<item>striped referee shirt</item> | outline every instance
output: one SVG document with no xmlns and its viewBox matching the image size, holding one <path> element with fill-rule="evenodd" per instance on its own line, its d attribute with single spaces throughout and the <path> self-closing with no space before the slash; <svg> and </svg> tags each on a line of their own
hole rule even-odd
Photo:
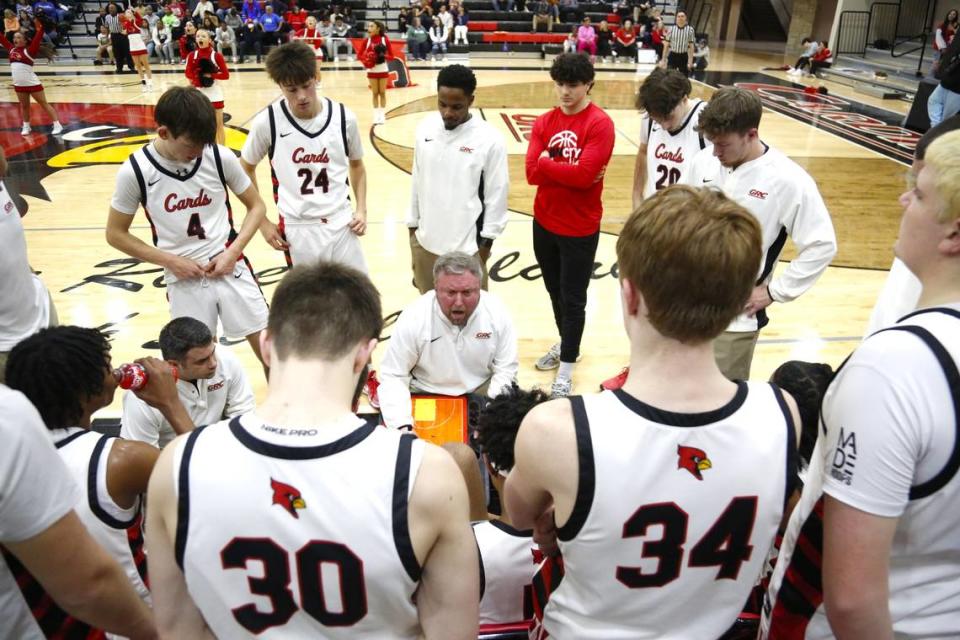
<svg viewBox="0 0 960 640">
<path fill-rule="evenodd" d="M 122 33 L 120 22 L 120 18 L 119 14 L 115 15 L 107 14 L 104 18 L 104 22 L 108 27 L 110 33 Z"/>
<path fill-rule="evenodd" d="M 675 25 L 671 27 L 668 33 L 668 38 L 670 51 L 674 53 L 686 53 L 691 43 L 695 42 L 696 35 L 693 27 L 688 24 L 682 28 Z"/>
</svg>

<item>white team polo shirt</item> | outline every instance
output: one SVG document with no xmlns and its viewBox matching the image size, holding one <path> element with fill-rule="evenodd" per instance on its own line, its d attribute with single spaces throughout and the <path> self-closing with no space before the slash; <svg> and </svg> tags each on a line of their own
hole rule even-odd
<svg viewBox="0 0 960 640">
<path fill-rule="evenodd" d="M 253 392 L 242 366 L 236 357 L 228 348 L 218 347 L 216 353 L 218 364 L 216 372 L 212 378 L 193 381 L 178 380 L 177 387 L 179 397 L 196 427 L 218 422 L 225 418 L 252 411 L 255 406 Z M 148 405 L 131 392 L 124 394 L 122 422 L 120 436 L 127 439 L 142 441 L 162 449 L 177 435 L 160 411 Z"/>
</svg>

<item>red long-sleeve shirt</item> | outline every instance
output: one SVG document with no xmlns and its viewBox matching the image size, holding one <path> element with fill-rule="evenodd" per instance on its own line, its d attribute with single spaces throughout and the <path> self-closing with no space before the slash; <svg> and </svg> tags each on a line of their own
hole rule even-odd
<svg viewBox="0 0 960 640">
<path fill-rule="evenodd" d="M 611 157 L 615 140 L 615 129 L 611 118 L 600 108 L 591 102 L 583 111 L 571 116 L 566 114 L 558 107 L 538 117 L 534 123 L 526 156 L 526 175 L 528 183 L 538 187 L 534 203 L 534 217 L 546 230 L 559 235 L 579 237 L 595 234 L 599 229 L 603 210 L 602 201 L 603 179 L 596 179 L 605 169 Z M 540 157 L 544 150 L 550 150 L 551 156 Z"/>
<path fill-rule="evenodd" d="M 0 33 L 0 44 L 10 52 L 8 58 L 11 63 L 21 63 L 29 66 L 33 66 L 35 56 L 37 55 L 42 40 L 43 32 L 43 26 L 37 22 L 35 34 L 30 43 L 25 47 L 18 47 L 12 44 L 5 36 L 5 34 Z"/>
<path fill-rule="evenodd" d="M 230 74 L 224 58 L 220 53 L 215 51 L 212 46 L 202 48 L 198 48 L 187 57 L 187 61 L 185 69 L 185 75 L 192 84 L 197 87 L 201 87 L 200 78 L 200 58 L 206 58 L 211 59 L 214 63 L 218 70 L 211 76 L 216 80 L 224 80 L 229 78 Z"/>
</svg>

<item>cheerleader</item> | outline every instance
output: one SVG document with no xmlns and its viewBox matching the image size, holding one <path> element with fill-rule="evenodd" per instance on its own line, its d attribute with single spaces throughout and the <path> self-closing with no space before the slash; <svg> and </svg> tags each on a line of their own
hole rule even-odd
<svg viewBox="0 0 960 640">
<path fill-rule="evenodd" d="M 298 31 L 295 37 L 302 40 L 307 44 L 313 48 L 317 62 L 317 73 L 318 79 L 320 72 L 320 64 L 324 58 L 324 48 L 323 50 L 324 41 L 321 33 L 317 26 L 317 18 L 311 15 L 306 20 L 304 29 Z"/>
<path fill-rule="evenodd" d="M 230 75 L 224 57 L 212 47 L 212 38 L 210 33 L 206 30 L 201 29 L 196 32 L 196 40 L 197 48 L 188 55 L 186 64 L 185 73 L 190 82 L 208 97 L 215 109 L 217 124 L 216 142 L 223 145 L 225 141 L 225 133 L 223 121 L 224 98 L 222 88 L 216 80 L 227 80 Z"/>
<path fill-rule="evenodd" d="M 129 52 L 144 90 L 153 90 L 152 75 L 147 48 L 142 37 L 141 29 L 145 27 L 145 22 L 142 16 L 131 8 L 124 12 L 120 20 L 121 29 L 127 35 L 129 46 Z"/>
<path fill-rule="evenodd" d="M 390 44 L 383 23 L 379 21 L 369 21 L 367 25 L 368 37 L 363 43 L 358 54 L 358 58 L 367 69 L 367 76 L 372 97 L 374 117 L 373 124 L 385 124 L 386 89 L 389 73 L 386 61 L 394 57 L 391 52 Z"/>
<path fill-rule="evenodd" d="M 43 86 L 33 69 L 35 57 L 39 51 L 43 35 L 43 24 L 37 19 L 35 23 L 36 33 L 28 46 L 23 32 L 14 33 L 12 44 L 4 35 L 0 34 L 0 45 L 9 50 L 9 58 L 14 89 L 19 101 L 22 117 L 21 135 L 26 136 L 31 133 L 30 116 L 30 96 L 47 112 L 53 123 L 52 134 L 57 135 L 64 131 L 55 108 L 47 102 Z"/>
</svg>

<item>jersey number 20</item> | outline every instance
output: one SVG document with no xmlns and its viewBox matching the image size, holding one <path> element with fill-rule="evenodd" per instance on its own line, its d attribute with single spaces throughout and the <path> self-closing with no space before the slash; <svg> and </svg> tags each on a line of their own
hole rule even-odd
<svg viewBox="0 0 960 640">
<path fill-rule="evenodd" d="M 361 620 L 367 613 L 367 605 L 362 561 L 347 546 L 337 543 L 313 540 L 307 543 L 295 553 L 295 564 L 300 596 L 299 608 L 324 626 L 331 627 L 351 626 Z M 223 569 L 245 569 L 251 560 L 263 565 L 262 577 L 248 577 L 248 586 L 252 594 L 269 598 L 271 611 L 261 611 L 257 604 L 251 603 L 234 608 L 232 612 L 238 623 L 252 633 L 258 634 L 269 628 L 286 624 L 298 609 L 290 588 L 291 576 L 288 552 L 272 540 L 265 538 L 234 538 L 220 552 Z M 321 568 L 324 563 L 335 565 L 340 583 L 334 587 L 341 593 L 341 611 L 331 611 L 326 600 Z"/>
<path fill-rule="evenodd" d="M 655 187 L 656 190 L 660 190 L 677 183 L 680 180 L 681 174 L 680 170 L 674 167 L 669 169 L 666 165 L 659 164 L 656 170 L 659 176 L 656 182 Z"/>
<path fill-rule="evenodd" d="M 329 182 L 326 168 L 321 169 L 314 178 L 313 173 L 310 169 L 302 168 L 297 171 L 298 177 L 302 178 L 302 182 L 300 190 L 302 195 L 313 195 L 316 189 L 321 189 L 324 194 L 328 192 Z"/>
<path fill-rule="evenodd" d="M 689 515 L 674 502 L 643 505 L 623 525 L 623 538 L 644 537 L 649 527 L 659 525 L 663 529 L 659 540 L 644 540 L 641 556 L 645 558 L 656 558 L 658 562 L 656 571 L 645 571 L 640 567 L 617 567 L 616 578 L 628 588 L 662 587 L 679 577 L 683 563 Z M 720 567 L 715 578 L 736 580 L 743 562 L 749 560 L 753 549 L 750 540 L 756 515 L 757 497 L 734 497 L 722 514 L 690 551 L 688 567 Z"/>
</svg>

